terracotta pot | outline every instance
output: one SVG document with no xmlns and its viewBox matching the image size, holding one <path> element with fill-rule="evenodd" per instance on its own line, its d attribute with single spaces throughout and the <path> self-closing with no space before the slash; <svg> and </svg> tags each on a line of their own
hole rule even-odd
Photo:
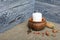
<svg viewBox="0 0 60 40">
<path fill-rule="evenodd" d="M 46 19 L 44 18 L 42 18 L 42 22 L 34 22 L 32 18 L 29 18 L 28 24 L 28 28 L 32 29 L 36 31 L 38 31 L 44 29 L 46 25 Z"/>
</svg>

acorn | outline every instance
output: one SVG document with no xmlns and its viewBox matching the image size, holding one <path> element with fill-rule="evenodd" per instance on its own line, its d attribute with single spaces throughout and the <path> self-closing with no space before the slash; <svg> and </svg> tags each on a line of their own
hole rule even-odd
<svg viewBox="0 0 60 40">
<path fill-rule="evenodd" d="M 42 37 L 44 37 L 44 32 L 42 32 Z"/>
<path fill-rule="evenodd" d="M 53 34 L 50 36 L 55 37 L 56 37 L 56 34 Z"/>
<path fill-rule="evenodd" d="M 54 33 L 55 33 L 59 32 L 55 29 L 52 29 L 53 34 Z"/>
<path fill-rule="evenodd" d="M 51 34 L 47 31 L 45 32 L 46 36 L 49 36 Z"/>
</svg>

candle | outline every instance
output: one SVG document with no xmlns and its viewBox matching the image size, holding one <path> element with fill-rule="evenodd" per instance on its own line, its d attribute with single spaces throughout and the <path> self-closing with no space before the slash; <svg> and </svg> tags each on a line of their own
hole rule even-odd
<svg viewBox="0 0 60 40">
<path fill-rule="evenodd" d="M 32 14 L 33 20 L 35 22 L 41 22 L 42 20 L 42 13 L 37 12 Z"/>
</svg>

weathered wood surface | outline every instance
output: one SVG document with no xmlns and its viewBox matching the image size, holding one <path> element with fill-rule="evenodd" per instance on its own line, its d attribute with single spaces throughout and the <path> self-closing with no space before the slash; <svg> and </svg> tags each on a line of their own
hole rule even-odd
<svg viewBox="0 0 60 40">
<path fill-rule="evenodd" d="M 28 29 L 27 25 L 27 21 L 24 22 L 24 23 L 16 25 L 17 26 L 13 26 L 15 27 L 8 30 L 3 33 L 0 33 L 0 40 L 60 40 L 60 31 L 57 32 L 59 33 L 56 33 L 56 37 L 51 36 L 52 32 L 51 29 L 47 28 L 47 26 L 44 30 L 38 31 L 41 33 L 39 34 L 35 34 L 33 33 L 37 31 L 33 31 L 29 34 L 27 34 Z M 50 36 L 46 36 L 45 33 L 43 38 L 42 33 L 43 32 L 45 32 L 47 29 L 50 33 Z M 60 30 L 60 27 L 59 29 L 60 25 L 60 24 L 56 23 L 53 24 L 57 25 L 55 27 L 57 30 Z"/>
<path fill-rule="evenodd" d="M 37 10 L 43 14 L 43 16 L 45 16 L 47 20 L 52 21 L 58 23 L 60 23 L 60 0 L 37 0 L 39 1 L 36 0 L 35 6 L 35 10 Z M 53 1 L 54 1 L 54 2 L 53 3 Z M 52 2 L 52 3 L 51 4 L 51 2 Z"/>
<path fill-rule="evenodd" d="M 33 14 L 34 8 L 34 0 L 0 0 L 0 32 L 2 32 L 8 29 L 17 24 L 21 23 L 30 17 L 31 17 L 32 12 Z"/>
</svg>

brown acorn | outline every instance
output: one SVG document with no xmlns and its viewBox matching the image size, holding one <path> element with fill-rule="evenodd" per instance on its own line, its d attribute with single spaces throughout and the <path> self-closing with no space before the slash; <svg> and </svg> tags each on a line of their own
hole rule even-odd
<svg viewBox="0 0 60 40">
<path fill-rule="evenodd" d="M 49 36 L 51 34 L 47 31 L 45 32 L 46 36 Z"/>
<path fill-rule="evenodd" d="M 53 34 L 54 33 L 55 33 L 59 32 L 55 29 L 52 29 Z"/>
</svg>

